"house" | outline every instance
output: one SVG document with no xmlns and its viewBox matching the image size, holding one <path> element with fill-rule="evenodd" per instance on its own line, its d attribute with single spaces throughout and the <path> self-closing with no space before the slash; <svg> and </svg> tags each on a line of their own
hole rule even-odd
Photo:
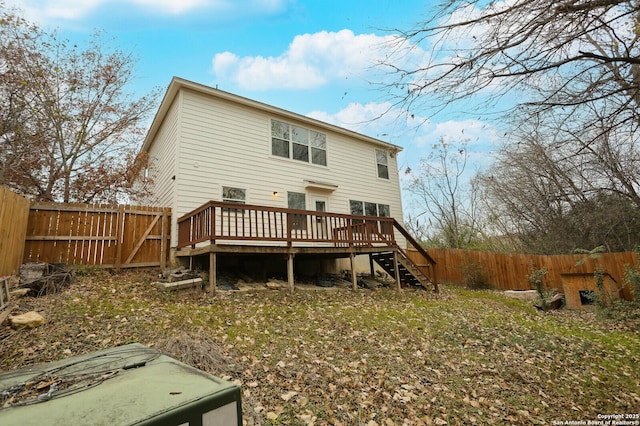
<svg viewBox="0 0 640 426">
<path fill-rule="evenodd" d="M 304 272 L 335 272 L 343 268 L 347 258 L 352 271 L 371 270 L 372 256 L 386 253 L 388 264 L 407 243 L 408 234 L 402 227 L 402 206 L 397 164 L 397 155 L 401 147 L 333 125 L 197 83 L 173 77 L 141 149 L 148 153 L 151 161 L 148 173 L 151 194 L 145 204 L 172 207 L 172 253 L 178 259 L 194 259 L 208 255 L 211 269 L 236 262 L 256 262 L 263 270 L 266 265 L 285 265 L 292 284 L 294 264 L 303 266 Z M 211 279 L 214 285 L 217 275 L 213 273 Z"/>
</svg>

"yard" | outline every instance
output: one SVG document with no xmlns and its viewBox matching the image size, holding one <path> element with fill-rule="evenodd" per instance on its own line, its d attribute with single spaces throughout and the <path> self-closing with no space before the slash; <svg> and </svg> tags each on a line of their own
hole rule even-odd
<svg viewBox="0 0 640 426">
<path fill-rule="evenodd" d="M 24 298 L 19 301 L 19 311 L 38 310 L 48 319 L 46 324 L 32 330 L 14 331 L 3 325 L 0 329 L 0 372 L 136 341 L 166 351 L 176 358 L 242 385 L 245 424 L 321 425 L 522 424 L 551 424 L 555 422 L 601 420 L 604 415 L 633 415 L 640 411 L 640 333 L 637 320 L 614 321 L 593 310 L 538 312 L 530 303 L 503 298 L 499 293 L 444 287 L 439 295 L 419 290 L 336 290 L 283 292 L 235 293 L 220 292 L 213 300 L 205 294 L 163 294 L 149 286 L 157 275 L 151 271 L 114 274 L 97 269 L 78 274 L 76 281 L 61 293 L 39 298 Z"/>
</svg>

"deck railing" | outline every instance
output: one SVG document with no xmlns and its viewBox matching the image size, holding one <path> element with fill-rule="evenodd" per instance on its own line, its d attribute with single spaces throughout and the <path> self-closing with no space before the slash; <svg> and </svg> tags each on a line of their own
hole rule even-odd
<svg viewBox="0 0 640 426">
<path fill-rule="evenodd" d="M 210 201 L 178 219 L 178 248 L 190 246 L 194 247 L 199 243 L 207 241 L 214 243 L 222 241 L 265 241 L 285 243 L 290 246 L 296 243 L 327 243 L 339 247 L 352 245 L 357 246 L 396 245 L 393 228 L 395 219 L 388 217 L 357 216 L 335 213 L 281 208 L 225 202 Z"/>
</svg>

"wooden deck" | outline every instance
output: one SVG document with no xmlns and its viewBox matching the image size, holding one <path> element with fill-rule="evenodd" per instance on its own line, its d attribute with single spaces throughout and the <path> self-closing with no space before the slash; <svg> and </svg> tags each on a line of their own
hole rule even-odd
<svg viewBox="0 0 640 426">
<path fill-rule="evenodd" d="M 435 262 L 394 218 L 386 217 L 356 216 L 336 213 L 278 208 L 263 206 L 210 201 L 178 219 L 178 249 L 175 256 L 192 259 L 196 256 L 209 255 L 211 292 L 216 292 L 216 254 L 283 254 L 287 256 L 287 267 L 289 286 L 293 290 L 293 260 L 295 255 L 311 255 L 350 258 L 354 290 L 357 285 L 354 264 L 355 256 L 365 254 L 369 255 L 371 265 L 376 262 L 395 278 L 399 288 L 403 282 L 426 286 L 430 285 L 438 292 L 435 276 Z M 408 242 L 423 254 L 427 266 L 422 269 L 409 260 L 404 251 L 396 242 L 396 232 L 402 234 Z"/>
</svg>

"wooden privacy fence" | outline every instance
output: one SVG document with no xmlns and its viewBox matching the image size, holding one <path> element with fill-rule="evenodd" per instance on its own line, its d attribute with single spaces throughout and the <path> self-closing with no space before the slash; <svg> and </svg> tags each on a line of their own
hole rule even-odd
<svg viewBox="0 0 640 426">
<path fill-rule="evenodd" d="M 23 262 L 42 262 L 93 265 L 112 268 L 145 267 L 158 266 L 165 268 L 169 254 L 171 209 L 165 208 L 130 206 L 121 205 L 117 206 L 78 204 L 32 203 L 28 222 Z"/>
<path fill-rule="evenodd" d="M 18 272 L 22 261 L 29 210 L 29 201 L 4 187 L 0 187 L 0 277 L 14 274 Z"/>
<path fill-rule="evenodd" d="M 562 289 L 563 276 L 573 275 L 593 274 L 596 268 L 600 268 L 614 280 L 620 287 L 624 284 L 625 264 L 634 265 L 638 262 L 638 255 L 632 252 L 614 253 L 602 253 L 594 260 L 585 255 L 542 255 L 508 254 L 450 249 L 427 249 L 428 253 L 436 262 L 436 269 L 440 282 L 464 285 L 466 280 L 466 275 L 475 272 L 481 274 L 483 279 L 497 289 L 504 290 L 527 290 L 532 288 L 526 277 L 531 273 L 530 268 L 531 262 L 537 270 L 545 267 L 548 271 L 543 280 L 544 285 L 548 288 Z M 409 249 L 407 254 L 416 264 L 426 263 L 415 250 Z M 575 265 L 579 260 L 587 258 L 583 265 Z"/>
</svg>

